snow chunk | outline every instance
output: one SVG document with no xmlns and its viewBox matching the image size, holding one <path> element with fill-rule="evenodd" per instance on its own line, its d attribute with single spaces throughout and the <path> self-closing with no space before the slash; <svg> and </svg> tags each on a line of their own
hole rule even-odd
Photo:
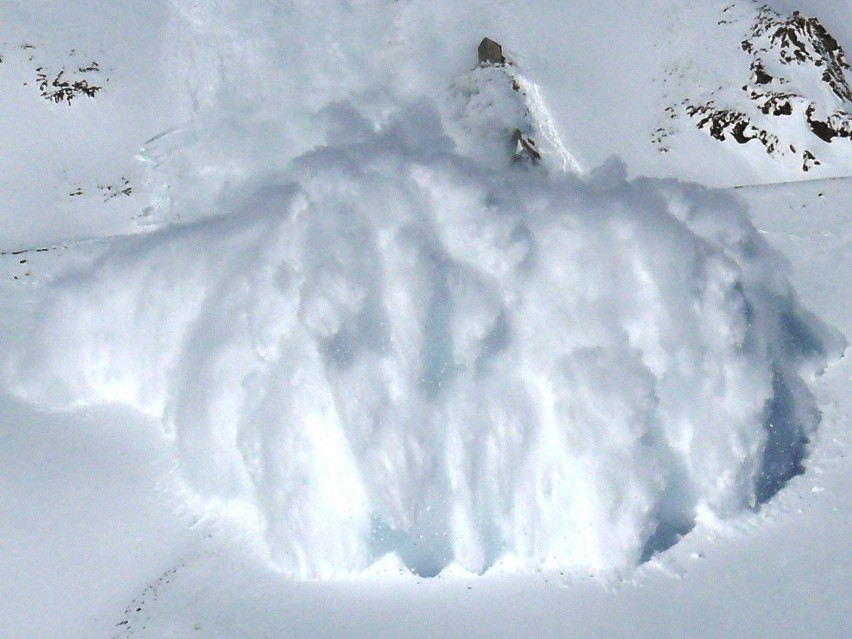
<svg viewBox="0 0 852 639">
<path fill-rule="evenodd" d="M 164 419 L 190 489 L 213 502 L 242 503 L 263 521 L 269 554 L 282 570 L 299 578 L 328 578 L 358 572 L 391 553 L 420 575 L 434 575 L 451 565 L 477 573 L 496 565 L 528 569 L 551 566 L 599 573 L 630 568 L 690 530 L 699 511 L 729 517 L 766 500 L 799 470 L 819 416 L 801 375 L 813 373 L 841 351 L 842 340 L 800 308 L 779 260 L 749 223 L 739 203 L 712 190 L 655 180 L 628 182 L 614 161 L 587 184 L 572 176 L 490 170 L 456 154 L 422 104 L 367 138 L 305 153 L 283 177 L 266 179 L 229 216 L 150 234 L 108 253 L 88 271 L 59 280 L 47 290 L 29 341 L 6 368 L 15 394 L 50 410 L 121 401 Z M 436 129 L 431 143 L 410 132 Z"/>
</svg>

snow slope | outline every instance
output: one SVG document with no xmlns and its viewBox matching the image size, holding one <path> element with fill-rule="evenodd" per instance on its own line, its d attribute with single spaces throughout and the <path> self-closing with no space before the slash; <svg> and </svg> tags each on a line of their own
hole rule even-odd
<svg viewBox="0 0 852 639">
<path fill-rule="evenodd" d="M 446 619 L 421 628 L 428 634 L 523 632 L 548 617 L 547 633 L 731 636 L 723 608 L 746 601 L 762 614 L 729 617 L 742 636 L 795 635 L 806 627 L 839 637 L 850 616 L 836 596 L 848 586 L 848 473 L 848 371 L 843 338 L 806 307 L 847 334 L 849 182 L 838 180 L 720 192 L 636 174 L 694 179 L 713 186 L 802 178 L 801 166 L 764 152 L 758 143 L 719 142 L 690 124 L 667 132 L 665 153 L 652 143 L 654 124 L 684 97 L 700 101 L 751 70 L 738 44 L 757 14 L 750 4 L 662 3 L 609 7 L 543 2 L 531 13 L 524 3 L 198 3 L 175 0 L 136 10 L 119 3 L 81 2 L 59 29 L 59 4 L 5 2 L 0 69 L 19 128 L 6 130 L 10 186 L 2 190 L 4 305 L 3 367 L 5 554 L 4 624 L 16 636 L 217 636 L 316 634 L 374 630 L 379 620 L 393 637 L 418 619 Z M 823 143 L 808 177 L 848 175 L 847 139 Z M 513 166 L 508 142 L 514 128 L 536 140 L 545 154 L 541 166 Z M 484 33 L 504 42 L 510 67 L 476 68 L 475 45 Z M 836 37 L 848 44 L 848 3 L 811 4 Z M 43 609 L 81 580 L 74 598 L 86 612 Z M 336 584 L 297 584 L 288 577 L 344 577 Z M 656 602 L 682 600 L 683 613 L 653 611 Z M 365 595 L 362 570 L 385 578 Z M 67 77 L 71 93 L 38 96 L 62 85 Z M 51 459 L 51 473 L 34 473 L 40 459 Z M 56 528 L 62 536 L 19 534 Z M 570 625 L 552 611 L 575 611 Z M 793 260 L 792 271 L 770 244 Z M 79 553 L 80 562 L 50 561 Z"/>
<path fill-rule="evenodd" d="M 161 61 L 165 34 L 159 27 L 169 16 L 166 2 L 127 3 L 87 0 L 68 4 L 48 2 L 3 2 L 0 6 L 0 85 L 3 91 L 2 109 L 4 125 L 0 131 L 3 172 L 0 181 L 0 226 L 3 230 L 3 250 L 37 247 L 57 241 L 131 232 L 138 228 L 135 221 L 147 205 L 144 167 L 135 157 L 142 142 L 174 124 L 168 85 L 162 81 Z M 64 78 L 100 88 L 93 100 L 78 92 L 71 102 L 46 100 L 40 96 L 40 72 L 51 82 L 45 92 L 55 92 L 52 82 L 62 73 Z"/>
</svg>

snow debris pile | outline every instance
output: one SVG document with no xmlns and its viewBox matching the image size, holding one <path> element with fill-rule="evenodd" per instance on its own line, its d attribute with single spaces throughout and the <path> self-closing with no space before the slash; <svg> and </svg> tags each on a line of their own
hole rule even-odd
<svg viewBox="0 0 852 639">
<path fill-rule="evenodd" d="M 421 575 L 434 574 L 455 563 L 470 571 L 548 566 L 604 572 L 627 569 L 675 540 L 700 518 L 730 517 L 770 497 L 799 468 L 819 416 L 801 376 L 816 373 L 843 342 L 800 308 L 779 261 L 728 195 L 654 179 L 628 182 L 618 161 L 600 167 L 588 180 L 512 169 L 492 170 L 456 154 L 434 110 L 419 102 L 362 140 L 306 152 L 278 179 L 268 178 L 227 215 L 178 228 L 167 228 L 113 249 L 87 271 L 60 279 L 47 291 L 29 342 L 6 368 L 13 392 L 35 404 L 58 410 L 120 401 L 161 419 L 171 433 L 189 488 L 213 503 L 238 504 L 261 520 L 271 558 L 285 573 L 302 578 L 326 578 L 361 570 L 390 553 Z"/>
</svg>

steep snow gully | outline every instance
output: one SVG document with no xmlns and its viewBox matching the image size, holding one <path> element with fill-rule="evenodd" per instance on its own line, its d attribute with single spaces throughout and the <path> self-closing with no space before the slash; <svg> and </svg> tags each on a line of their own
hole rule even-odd
<svg viewBox="0 0 852 639">
<path fill-rule="evenodd" d="M 224 3 L 214 20 L 195 3 L 174 1 L 175 87 L 188 82 L 185 124 L 146 148 L 155 190 L 151 219 L 184 221 L 116 244 L 91 266 L 59 278 L 43 289 L 30 336 L 4 365 L 5 380 L 17 397 L 52 411 L 120 402 L 161 420 L 173 443 L 188 490 L 202 507 L 242 514 L 281 571 L 297 578 L 331 578 L 363 570 L 390 553 L 420 575 L 434 575 L 454 564 L 473 572 L 548 567 L 605 574 L 628 571 L 703 521 L 727 518 L 760 506 L 800 471 L 820 415 L 806 382 L 843 353 L 845 339 L 802 308 L 786 277 L 786 265 L 751 225 L 741 202 L 722 192 L 662 179 L 628 179 L 624 165 L 614 159 L 583 176 L 534 90 L 534 108 L 496 97 L 494 69 L 483 69 L 483 81 L 467 75 L 444 93 L 405 82 L 366 36 L 335 32 L 332 46 L 303 37 L 284 53 L 253 33 L 277 4 Z M 484 123 L 449 116 L 466 110 L 453 100 L 485 98 L 487 118 L 528 117 L 553 150 L 551 172 L 499 162 L 472 138 Z M 286 28 L 328 33 L 327 17 L 303 8 Z M 310 96 L 269 83 L 288 74 L 293 87 L 315 86 Z M 329 70 L 328 54 L 353 70 L 343 78 Z M 378 13 L 363 9 L 365 26 Z"/>
</svg>

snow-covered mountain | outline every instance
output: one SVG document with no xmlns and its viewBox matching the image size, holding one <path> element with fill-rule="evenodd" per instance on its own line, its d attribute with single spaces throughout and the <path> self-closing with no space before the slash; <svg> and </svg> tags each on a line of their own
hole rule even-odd
<svg viewBox="0 0 852 639">
<path fill-rule="evenodd" d="M 799 163 L 803 172 L 811 171 L 824 163 L 817 155 L 831 157 L 830 163 L 843 167 L 849 152 L 848 144 L 831 144 L 836 140 L 849 139 L 852 134 L 852 103 L 851 72 L 842 47 L 816 17 L 805 17 L 798 11 L 787 17 L 766 5 L 759 7 L 750 32 L 741 44 L 742 51 L 751 57 L 749 79 L 740 88 L 748 100 L 723 85 L 708 92 L 709 100 L 702 102 L 690 97 L 684 98 L 679 105 L 666 107 L 672 121 L 684 112 L 703 130 L 719 141 L 733 140 L 742 146 L 754 140 L 763 146 L 767 155 L 777 160 L 776 172 L 789 174 L 788 164 Z M 665 142 L 678 128 L 660 128 L 657 140 L 661 151 L 668 151 Z M 734 7 L 730 5 L 724 12 L 730 16 Z M 734 24 L 723 19 L 719 25 Z"/>
<path fill-rule="evenodd" d="M 399 637 L 416 617 L 422 635 L 529 634 L 532 619 L 555 618 L 570 608 L 574 625 L 548 624 L 545 634 L 583 636 L 787 636 L 842 636 L 851 616 L 840 600 L 849 583 L 848 540 L 848 394 L 849 275 L 852 76 L 844 48 L 852 47 L 850 2 L 516 2 L 155 0 L 148 2 L 0 2 L 1 156 L 2 372 L 4 571 L 8 573 L 0 620 L 11 636 L 361 636 L 387 608 L 400 612 L 385 634 Z M 734 627 L 697 615 L 707 597 L 745 597 L 764 615 L 776 600 L 748 590 L 755 579 L 787 609 L 774 619 L 736 614 Z M 809 592 L 822 584 L 816 568 L 831 574 L 827 590 L 807 597 L 830 608 L 817 618 L 777 576 L 787 566 Z M 674 595 L 689 618 L 653 610 Z M 814 546 L 789 565 L 778 558 L 811 539 Z M 497 631 L 486 618 L 503 608 L 507 622 Z M 43 614 L 47 598 L 75 606 Z M 671 576 L 689 576 L 672 595 Z"/>
</svg>

